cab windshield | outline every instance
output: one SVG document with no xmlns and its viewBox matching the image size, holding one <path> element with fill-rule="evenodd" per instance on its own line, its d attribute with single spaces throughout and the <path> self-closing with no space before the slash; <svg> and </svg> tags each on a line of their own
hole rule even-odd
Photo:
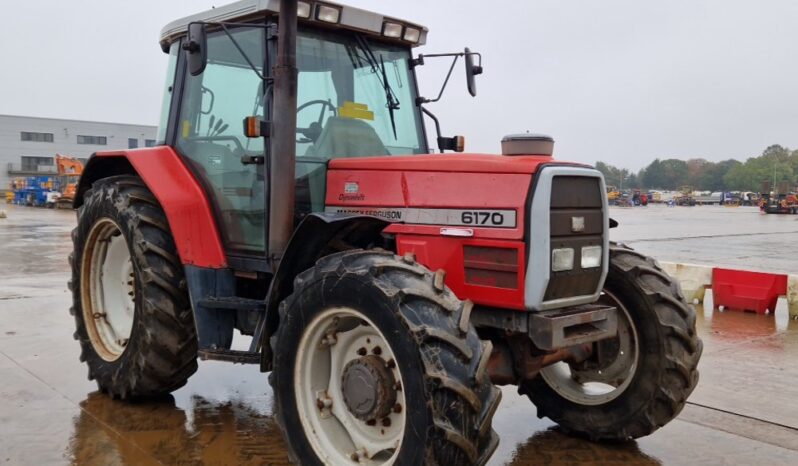
<svg viewBox="0 0 798 466">
<path fill-rule="evenodd" d="M 325 161 L 333 158 L 426 153 L 426 146 L 418 110 L 415 101 L 417 95 L 415 81 L 409 65 L 411 57 L 409 48 L 378 43 L 352 34 L 338 34 L 327 31 L 300 29 L 297 41 L 298 92 L 297 135 L 297 159 Z"/>
</svg>

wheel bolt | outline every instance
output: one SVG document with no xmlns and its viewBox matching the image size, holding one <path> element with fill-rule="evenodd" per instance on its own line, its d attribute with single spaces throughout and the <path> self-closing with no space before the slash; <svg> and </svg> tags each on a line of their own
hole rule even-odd
<svg viewBox="0 0 798 466">
<path fill-rule="evenodd" d="M 367 352 L 366 348 L 362 347 L 361 348 L 357 350 L 357 354 L 361 356 L 365 356 L 367 353 Z"/>
<path fill-rule="evenodd" d="M 393 408 L 393 412 L 396 413 L 401 413 L 402 411 L 402 406 L 398 403 L 396 403 Z"/>
<path fill-rule="evenodd" d="M 365 422 L 369 426 L 375 426 L 376 424 L 376 419 L 371 419 Z"/>
<path fill-rule="evenodd" d="M 375 346 L 372 351 L 375 355 L 381 355 L 382 351 L 381 347 L 379 346 Z"/>
<path fill-rule="evenodd" d="M 390 369 L 392 369 L 396 367 L 396 364 L 394 360 L 392 359 L 391 359 L 386 363 L 386 367 Z"/>
<path fill-rule="evenodd" d="M 352 459 L 352 461 L 359 462 L 362 457 L 366 456 L 366 452 L 365 449 L 361 449 L 354 452 L 350 455 L 350 459 Z"/>
<path fill-rule="evenodd" d="M 325 345 L 331 346 L 337 343 L 337 339 L 335 333 L 331 332 L 332 333 L 328 333 L 322 340 L 321 342 L 324 346 Z"/>
<path fill-rule="evenodd" d="M 402 387 L 400 382 L 396 382 L 393 387 L 394 390 L 397 391 L 402 391 Z"/>
<path fill-rule="evenodd" d="M 332 406 L 333 402 L 331 398 L 323 396 L 317 399 L 317 406 L 319 410 L 323 410 L 328 409 Z"/>
<path fill-rule="evenodd" d="M 391 425 L 391 419 L 388 417 L 387 417 L 382 420 L 382 425 L 385 427 L 390 427 Z"/>
</svg>

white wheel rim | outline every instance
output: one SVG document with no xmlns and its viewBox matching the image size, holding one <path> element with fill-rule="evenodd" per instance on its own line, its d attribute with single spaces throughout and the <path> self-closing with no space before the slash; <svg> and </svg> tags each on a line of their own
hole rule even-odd
<svg viewBox="0 0 798 466">
<path fill-rule="evenodd" d="M 132 331 L 135 312 L 135 275 L 127 243 L 117 224 L 109 219 L 103 218 L 92 227 L 87 239 L 82 262 L 81 285 L 83 315 L 90 340 L 97 354 L 105 360 L 111 362 L 117 360 L 125 350 Z"/>
<path fill-rule="evenodd" d="M 294 372 L 294 392 L 296 397 L 298 413 L 307 438 L 319 459 L 326 465 L 358 464 L 369 465 L 392 465 L 398 456 L 406 424 L 406 406 L 402 380 L 393 351 L 384 336 L 372 321 L 352 308 L 338 307 L 325 310 L 306 327 L 299 345 Z M 378 354 L 385 362 L 395 362 L 387 365 L 400 389 L 396 393 L 396 407 L 388 416 L 371 425 L 354 416 L 345 403 L 341 380 L 345 365 L 362 357 L 364 347 L 368 355 Z"/>
<path fill-rule="evenodd" d="M 540 373 L 547 384 L 562 397 L 577 404 L 592 406 L 599 405 L 612 401 L 622 394 L 631 383 L 636 372 L 639 356 L 639 341 L 637 331 L 628 311 L 616 297 L 605 290 L 602 299 L 615 306 L 618 310 L 618 330 L 619 346 L 618 355 L 611 365 L 603 370 L 598 370 L 586 375 L 573 369 L 568 362 L 560 362 L 543 368 Z"/>
</svg>

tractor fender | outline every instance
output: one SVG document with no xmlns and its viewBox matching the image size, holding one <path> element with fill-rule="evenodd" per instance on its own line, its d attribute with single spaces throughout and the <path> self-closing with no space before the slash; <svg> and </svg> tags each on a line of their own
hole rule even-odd
<svg viewBox="0 0 798 466">
<path fill-rule="evenodd" d="M 134 175 L 140 177 L 146 186 L 151 191 L 165 211 L 171 232 L 183 264 L 213 269 L 227 268 L 227 262 L 217 224 L 205 191 L 191 171 L 177 153 L 169 145 L 122 151 L 102 151 L 92 155 L 83 171 L 75 196 L 74 207 L 79 208 L 83 203 L 85 194 L 97 180 L 118 175 Z"/>
<path fill-rule="evenodd" d="M 280 303 L 293 292 L 294 278 L 300 273 L 312 267 L 320 258 L 345 248 L 367 248 L 381 244 L 381 231 L 391 223 L 373 216 L 339 213 L 311 213 L 302 220 L 293 234 L 281 259 L 276 272 L 272 279 L 268 295 L 264 330 L 261 334 L 261 371 L 271 370 L 271 348 L 269 342 L 270 336 L 275 333 L 279 324 L 278 308 Z"/>
</svg>

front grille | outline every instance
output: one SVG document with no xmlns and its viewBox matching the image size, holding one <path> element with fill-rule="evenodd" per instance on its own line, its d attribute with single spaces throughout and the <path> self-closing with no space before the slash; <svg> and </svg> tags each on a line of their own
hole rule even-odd
<svg viewBox="0 0 798 466">
<path fill-rule="evenodd" d="M 603 199 L 600 178 L 581 176 L 554 176 L 552 182 L 550 209 L 550 251 L 560 248 L 574 248 L 574 268 L 568 271 L 552 272 L 543 299 L 549 301 L 577 296 L 593 295 L 601 282 L 602 276 L 602 267 L 581 269 L 581 248 L 587 246 L 603 246 L 604 224 Z"/>
<path fill-rule="evenodd" d="M 541 168 L 536 175 L 530 204 L 528 230 L 529 253 L 525 279 L 524 297 L 526 309 L 537 311 L 549 310 L 591 303 L 598 299 L 607 273 L 608 247 L 608 216 L 603 178 L 600 172 L 592 168 L 561 165 L 548 165 Z M 592 259 L 600 259 L 600 267 L 581 269 L 582 248 L 587 246 L 601 246 L 601 256 Z M 574 256 L 571 270 L 563 270 L 570 256 Z M 553 250 L 562 248 L 573 249 L 573 254 L 562 250 L 553 258 Z"/>
</svg>

